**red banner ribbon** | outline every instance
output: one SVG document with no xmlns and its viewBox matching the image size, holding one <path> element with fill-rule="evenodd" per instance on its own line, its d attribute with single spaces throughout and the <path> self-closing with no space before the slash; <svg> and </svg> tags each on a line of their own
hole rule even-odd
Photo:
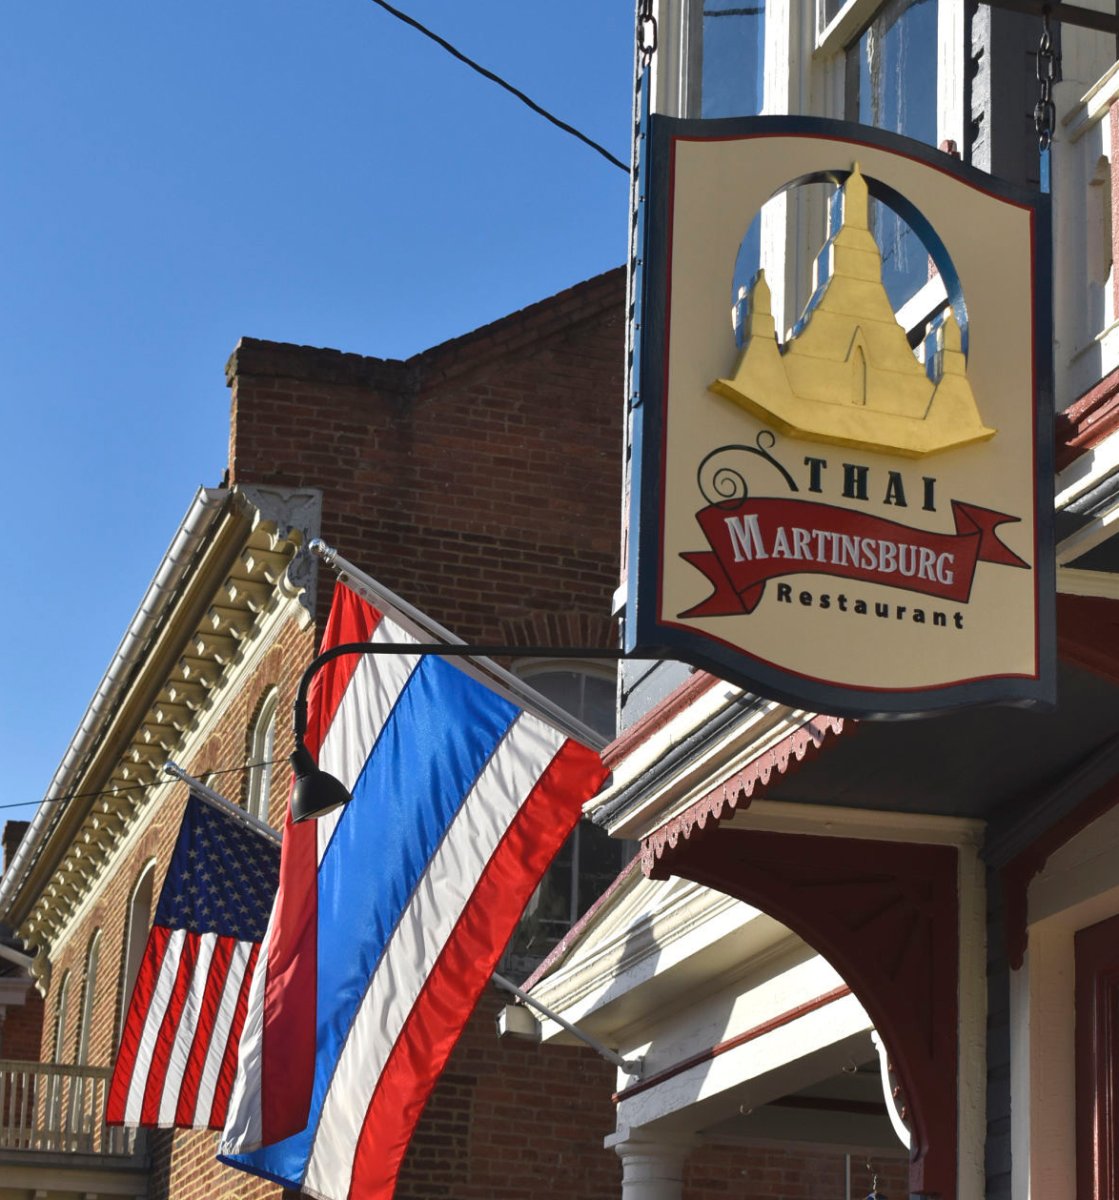
<svg viewBox="0 0 1119 1200">
<path fill-rule="evenodd" d="M 681 557 L 699 569 L 716 588 L 706 600 L 679 615 L 683 618 L 750 613 L 759 605 L 767 580 L 788 574 L 820 574 L 886 585 L 961 603 L 968 602 L 978 561 L 1026 569 L 1030 565 L 1000 541 L 995 531 L 1000 524 L 1018 521 L 1017 517 L 958 501 L 951 501 L 956 533 L 936 533 L 832 505 L 797 499 L 747 499 L 732 508 L 712 505 L 695 514 L 712 550 L 682 553 Z"/>
</svg>

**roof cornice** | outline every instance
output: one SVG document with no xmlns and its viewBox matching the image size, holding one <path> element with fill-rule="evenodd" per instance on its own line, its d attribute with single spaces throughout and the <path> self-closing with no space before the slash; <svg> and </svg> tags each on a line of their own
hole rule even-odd
<svg viewBox="0 0 1119 1200">
<path fill-rule="evenodd" d="M 144 806 L 162 766 L 194 726 L 263 614 L 287 596 L 313 606 L 314 564 L 310 555 L 299 550 L 318 530 L 321 501 L 318 491 L 247 488 L 199 493 L 161 565 L 65 757 L 0 888 L 0 913 L 29 944 L 46 951 L 95 881 L 99 871 Z M 46 966 L 43 954 L 36 974 L 41 986 Z"/>
</svg>

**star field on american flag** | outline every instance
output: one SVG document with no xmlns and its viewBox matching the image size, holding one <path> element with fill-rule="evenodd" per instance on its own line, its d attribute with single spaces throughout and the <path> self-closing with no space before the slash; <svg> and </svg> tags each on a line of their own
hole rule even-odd
<svg viewBox="0 0 1119 1200">
<path fill-rule="evenodd" d="M 154 924 L 258 942 L 263 938 L 277 887 L 280 849 L 252 830 L 192 796 L 187 804 L 194 807 L 189 820 L 184 816 L 183 828 L 171 860 L 155 916 Z"/>
</svg>

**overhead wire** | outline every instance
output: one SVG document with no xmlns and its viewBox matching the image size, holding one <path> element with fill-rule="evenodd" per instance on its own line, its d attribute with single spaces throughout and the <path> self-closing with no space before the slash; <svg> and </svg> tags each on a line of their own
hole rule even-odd
<svg viewBox="0 0 1119 1200">
<path fill-rule="evenodd" d="M 158 784 L 148 783 L 135 783 L 96 791 L 67 793 L 56 797 L 45 797 L 37 804 L 56 803 L 79 799 L 94 799 L 106 796 L 113 796 L 132 791 L 143 791 Z M 218 768 L 204 772 L 207 780 L 211 777 L 250 770 L 265 766 L 269 766 L 286 761 L 283 757 L 224 768 Z M 15 808 L 24 808 L 37 802 L 31 801 L 0 804 L 0 811 Z M 160 780 L 156 783 L 173 782 L 169 776 L 169 780 Z"/>
<path fill-rule="evenodd" d="M 598 153 L 609 162 L 628 174 L 630 168 L 603 146 L 570 124 L 558 118 L 509 82 L 465 54 L 448 41 L 409 15 L 396 8 L 385 0 L 371 0 L 377 5 L 396 18 L 429 38 L 454 57 L 490 81 L 505 89 L 533 111 L 563 131 L 574 137 Z"/>
</svg>

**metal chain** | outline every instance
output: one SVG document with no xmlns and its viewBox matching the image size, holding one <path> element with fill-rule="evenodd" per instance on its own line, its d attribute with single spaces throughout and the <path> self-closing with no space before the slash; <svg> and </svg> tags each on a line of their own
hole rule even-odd
<svg viewBox="0 0 1119 1200">
<path fill-rule="evenodd" d="M 656 18 L 653 14 L 653 0 L 639 0 L 637 16 L 637 39 L 639 52 L 642 58 L 642 63 L 647 66 L 656 50 L 658 42 L 658 34 Z"/>
<path fill-rule="evenodd" d="M 1050 26 L 1050 10 L 1047 6 L 1042 9 L 1043 29 L 1038 49 L 1036 73 L 1039 84 L 1039 98 L 1034 110 L 1034 123 L 1040 149 L 1043 153 L 1049 149 L 1055 129 L 1056 111 L 1052 96 L 1052 85 L 1060 79 L 1060 56 L 1054 51 Z"/>
</svg>

